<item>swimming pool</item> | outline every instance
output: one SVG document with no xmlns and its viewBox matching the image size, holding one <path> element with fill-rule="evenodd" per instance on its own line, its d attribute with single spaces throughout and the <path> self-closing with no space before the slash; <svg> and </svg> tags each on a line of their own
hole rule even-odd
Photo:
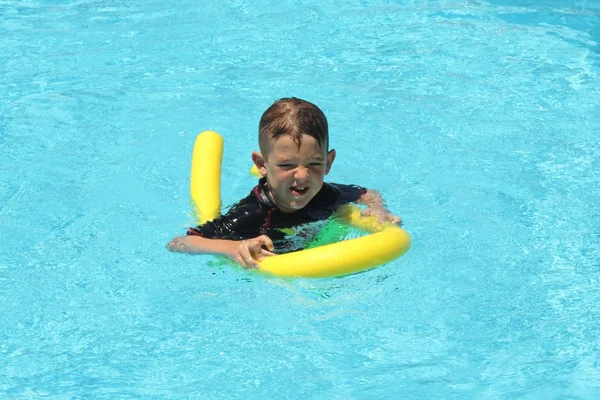
<svg viewBox="0 0 600 400">
<path fill-rule="evenodd" d="M 426 0 L 322 2 L 201 2 L 49 1 L 30 2 L 0 1 L 0 394 L 6 398 L 291 398 L 342 399 L 449 398 L 597 398 L 600 393 L 600 226 L 600 149 L 600 5 L 593 1 L 545 0 L 432 1 Z M 247 175 L 259 116 L 276 98 L 292 95 L 312 100 L 326 112 L 337 157 L 328 179 L 379 189 L 413 236 L 413 247 L 404 257 L 372 271 L 338 279 L 280 280 L 220 266 L 215 258 L 169 254 L 163 246 L 193 221 L 187 190 L 192 143 L 198 131 L 214 128 L 224 136 L 223 201 L 228 205 L 248 192 L 254 183 Z"/>
</svg>

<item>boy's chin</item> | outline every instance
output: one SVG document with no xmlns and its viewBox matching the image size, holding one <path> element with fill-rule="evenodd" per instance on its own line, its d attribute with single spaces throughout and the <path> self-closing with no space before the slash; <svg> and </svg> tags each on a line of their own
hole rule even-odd
<svg viewBox="0 0 600 400">
<path fill-rule="evenodd" d="M 304 198 L 300 198 L 302 199 L 291 200 L 293 201 L 288 202 L 287 207 L 290 211 L 297 211 L 302 209 L 305 208 L 308 203 L 309 203 L 310 199 Z"/>
<path fill-rule="evenodd" d="M 294 210 L 299 210 L 303 209 L 306 205 L 308 203 L 302 202 L 303 203 L 294 202 L 290 204 L 290 208 Z"/>
<path fill-rule="evenodd" d="M 294 212 L 302 209 L 306 207 L 311 200 L 315 197 L 315 193 L 308 192 L 299 196 L 295 196 L 290 193 L 278 199 L 273 199 L 276 205 L 281 211 L 286 212 Z"/>
</svg>

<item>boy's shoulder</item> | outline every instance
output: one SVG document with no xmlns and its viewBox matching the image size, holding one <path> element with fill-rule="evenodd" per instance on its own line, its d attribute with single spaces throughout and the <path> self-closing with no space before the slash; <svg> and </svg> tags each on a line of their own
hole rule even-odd
<svg viewBox="0 0 600 400">
<path fill-rule="evenodd" d="M 334 205 L 338 205 L 355 202 L 367 191 L 366 188 L 357 185 L 333 183 L 324 182 L 322 188 L 311 202 L 316 206 L 327 207 Z"/>
<path fill-rule="evenodd" d="M 264 186 L 266 180 L 262 178 L 255 187 L 251 190 L 249 194 L 230 207 L 225 216 L 232 219 L 249 221 L 255 219 L 261 220 L 266 215 L 275 207 L 266 192 Z"/>
<path fill-rule="evenodd" d="M 362 195 L 362 194 L 366 193 L 367 189 L 361 186 L 353 184 L 329 183 L 326 182 L 322 185 L 326 192 L 332 193 L 338 196 L 347 197 L 354 197 Z"/>
<path fill-rule="evenodd" d="M 274 206 L 269 197 L 265 189 L 266 182 L 266 178 L 261 178 L 258 183 L 250 192 L 247 196 L 239 201 L 238 204 L 255 204 L 260 207 L 269 209 Z"/>
</svg>

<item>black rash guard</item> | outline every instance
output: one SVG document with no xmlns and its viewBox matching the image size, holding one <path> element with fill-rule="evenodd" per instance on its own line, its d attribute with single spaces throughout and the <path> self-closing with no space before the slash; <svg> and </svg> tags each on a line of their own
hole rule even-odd
<svg viewBox="0 0 600 400">
<path fill-rule="evenodd" d="M 326 220 L 334 213 L 339 206 L 357 201 L 367 190 L 361 186 L 328 183 L 324 183 L 322 188 L 305 207 L 297 211 L 290 213 L 281 212 L 272 202 L 266 192 L 266 178 L 261 178 L 257 186 L 253 188 L 249 195 L 236 204 L 224 215 L 191 229 L 186 233 L 212 239 L 242 240 L 256 237 L 265 233 L 273 242 L 277 251 L 292 251 L 301 248 L 317 234 L 321 225 L 309 227 L 313 223 Z M 290 243 L 290 239 L 297 235 L 301 236 L 304 243 Z M 301 225 L 307 225 L 308 229 L 293 229 Z"/>
</svg>

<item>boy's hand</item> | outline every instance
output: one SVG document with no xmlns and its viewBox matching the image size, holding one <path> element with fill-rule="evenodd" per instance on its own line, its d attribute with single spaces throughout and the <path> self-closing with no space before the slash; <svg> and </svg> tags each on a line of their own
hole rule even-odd
<svg viewBox="0 0 600 400">
<path fill-rule="evenodd" d="M 274 245 L 271 239 L 267 235 L 262 235 L 255 238 L 239 241 L 231 256 L 238 263 L 245 268 L 257 268 L 260 261 L 264 259 L 265 256 L 270 256 L 277 255 L 273 253 Z M 262 248 L 265 246 L 268 250 Z"/>
<path fill-rule="evenodd" d="M 392 214 L 389 211 L 382 207 L 367 207 L 361 211 L 361 216 L 372 216 L 377 218 L 380 223 L 385 223 L 387 222 L 395 224 L 401 225 L 402 221 L 400 217 Z"/>
<path fill-rule="evenodd" d="M 358 203 L 368 206 L 360 212 L 362 216 L 372 216 L 377 218 L 380 223 L 384 223 L 389 222 L 395 224 L 401 225 L 402 221 L 400 217 L 392 214 L 386 209 L 381 194 L 377 191 L 369 189 L 364 193 L 358 201 Z"/>
</svg>

